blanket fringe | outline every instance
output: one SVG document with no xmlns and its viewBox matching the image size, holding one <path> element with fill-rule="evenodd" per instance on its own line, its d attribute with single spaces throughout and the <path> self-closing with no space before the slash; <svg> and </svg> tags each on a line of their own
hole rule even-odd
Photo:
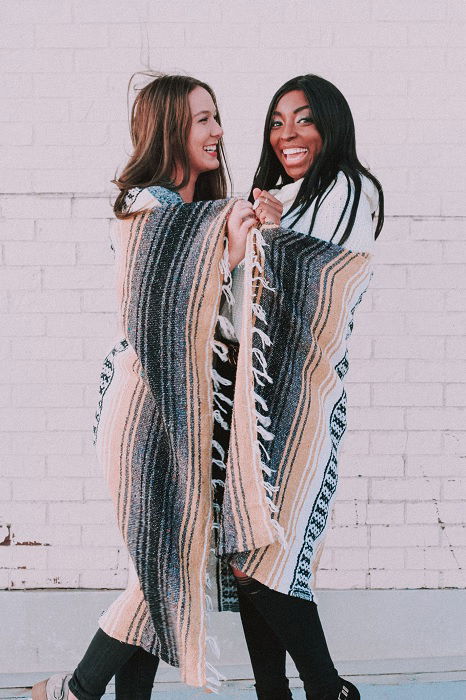
<svg viewBox="0 0 466 700">
<path fill-rule="evenodd" d="M 259 229 L 255 228 L 252 233 L 253 239 L 253 249 L 252 270 L 258 271 L 252 280 L 253 286 L 252 313 L 256 320 L 252 332 L 258 336 L 262 345 L 262 350 L 256 346 L 252 348 L 252 369 L 255 383 L 254 398 L 264 413 L 268 413 L 268 407 L 266 402 L 257 391 L 258 387 L 265 386 L 265 381 L 273 385 L 273 380 L 267 372 L 267 361 L 262 351 L 271 345 L 271 339 L 265 331 L 257 326 L 257 320 L 267 326 L 267 319 L 264 309 L 256 300 L 259 289 L 264 288 L 270 291 L 275 291 L 267 282 L 264 273 L 264 267 L 261 261 L 265 259 L 264 249 L 267 245 Z M 275 435 L 266 429 L 272 424 L 270 417 L 262 413 L 256 408 L 255 412 L 256 420 L 257 439 L 255 444 L 262 471 L 264 475 L 263 484 L 266 494 L 266 501 L 271 514 L 271 525 L 278 535 L 280 543 L 285 547 L 285 542 L 283 528 L 272 515 L 280 511 L 273 500 L 273 496 L 279 488 L 271 484 L 269 480 L 275 472 L 267 464 L 270 460 L 270 456 L 262 441 L 272 441 Z"/>
</svg>

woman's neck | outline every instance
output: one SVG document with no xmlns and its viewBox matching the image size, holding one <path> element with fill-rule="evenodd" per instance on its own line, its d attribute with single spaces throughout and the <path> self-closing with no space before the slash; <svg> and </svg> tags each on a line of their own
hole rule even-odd
<svg viewBox="0 0 466 700">
<path fill-rule="evenodd" d="M 195 187 L 197 179 L 197 174 L 191 174 L 188 183 L 183 187 L 177 190 L 179 194 L 185 203 L 189 203 L 193 202 Z M 176 184 L 176 178 L 175 181 Z"/>
</svg>

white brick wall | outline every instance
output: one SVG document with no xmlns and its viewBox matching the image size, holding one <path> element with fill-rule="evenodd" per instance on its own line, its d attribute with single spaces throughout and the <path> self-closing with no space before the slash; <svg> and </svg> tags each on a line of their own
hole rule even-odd
<svg viewBox="0 0 466 700">
<path fill-rule="evenodd" d="M 317 72 L 334 81 L 346 94 L 355 115 L 360 156 L 380 177 L 385 187 L 387 223 L 378 247 L 375 278 L 358 314 L 349 379 L 349 429 L 341 462 L 338 497 L 319 575 L 321 588 L 463 587 L 466 583 L 466 535 L 464 530 L 466 431 L 466 247 L 463 234 L 466 210 L 462 179 L 465 139 L 465 101 L 461 91 L 465 63 L 466 7 L 462 0 L 341 0 L 230 2 L 183 2 L 98 0 L 5 0 L 0 31 L 0 138 L 3 166 L 0 175 L 0 357 L 3 370 L 0 387 L 0 584 L 10 588 L 47 587 L 119 588 L 125 585 L 126 556 L 91 444 L 91 430 L 100 366 L 115 332 L 112 257 L 108 244 L 111 180 L 129 148 L 126 108 L 127 81 L 132 72 L 149 66 L 157 70 L 183 70 L 211 83 L 218 95 L 236 192 L 246 192 L 258 157 L 265 110 L 273 91 L 286 79 L 300 72 Z"/>
</svg>

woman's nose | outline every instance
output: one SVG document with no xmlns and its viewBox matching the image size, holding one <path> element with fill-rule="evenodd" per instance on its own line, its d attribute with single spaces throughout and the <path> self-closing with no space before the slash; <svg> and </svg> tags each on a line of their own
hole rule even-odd
<svg viewBox="0 0 466 700">
<path fill-rule="evenodd" d="M 294 123 L 289 123 L 287 124 L 285 123 L 282 130 L 281 137 L 281 138 L 285 140 L 289 140 L 295 137 L 296 135 L 296 131 Z"/>
<path fill-rule="evenodd" d="M 222 128 L 219 124 L 215 124 L 217 125 L 212 129 L 211 135 L 216 137 L 220 138 L 222 137 L 224 132 Z"/>
</svg>

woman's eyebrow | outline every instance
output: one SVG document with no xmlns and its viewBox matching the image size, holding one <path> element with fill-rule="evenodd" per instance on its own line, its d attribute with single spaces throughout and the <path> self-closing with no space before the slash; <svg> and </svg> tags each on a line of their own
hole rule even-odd
<svg viewBox="0 0 466 700">
<path fill-rule="evenodd" d="M 300 107 L 299 107 L 293 111 L 293 114 L 295 114 L 303 110 L 307 109 L 311 110 L 310 105 L 305 105 Z M 278 116 L 282 116 L 280 112 L 279 111 L 275 111 L 271 114 L 274 116 L 276 115 Z"/>
<path fill-rule="evenodd" d="M 211 115 L 213 113 L 209 110 L 202 110 L 194 115 L 194 117 L 201 116 L 199 115 L 203 114 Z"/>
</svg>

